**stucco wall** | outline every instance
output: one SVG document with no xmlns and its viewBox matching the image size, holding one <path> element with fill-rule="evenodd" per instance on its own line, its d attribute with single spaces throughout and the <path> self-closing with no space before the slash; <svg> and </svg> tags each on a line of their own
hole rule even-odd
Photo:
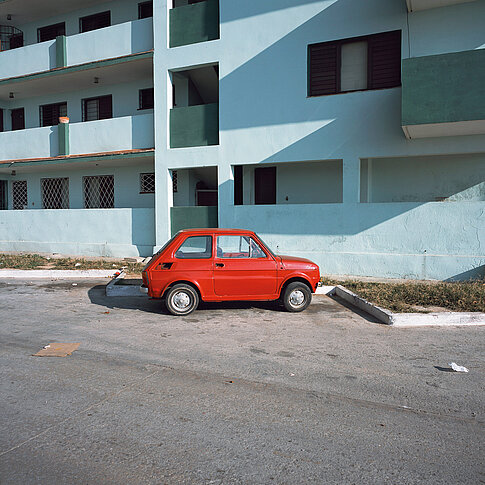
<svg viewBox="0 0 485 485">
<path fill-rule="evenodd" d="M 58 252 L 64 254 L 96 256 L 146 256 L 151 255 L 154 242 L 154 209 L 90 209 L 74 210 L 48 210 L 0 211 L 0 251 Z"/>
</svg>

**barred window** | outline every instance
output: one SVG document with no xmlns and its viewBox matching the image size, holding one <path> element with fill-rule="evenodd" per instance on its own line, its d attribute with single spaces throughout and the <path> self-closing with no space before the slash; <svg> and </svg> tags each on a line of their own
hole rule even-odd
<svg viewBox="0 0 485 485">
<path fill-rule="evenodd" d="M 41 178 L 42 206 L 45 209 L 69 209 L 69 178 Z"/>
<path fill-rule="evenodd" d="M 172 181 L 173 193 L 177 193 L 178 191 L 178 175 L 177 170 L 173 170 L 172 173 Z"/>
<path fill-rule="evenodd" d="M 19 210 L 24 209 L 28 205 L 27 192 L 27 181 L 23 180 L 12 181 L 12 188 L 13 210 Z"/>
<path fill-rule="evenodd" d="M 60 102 L 62 103 L 57 103 L 45 105 L 40 106 L 40 126 L 44 127 L 58 125 L 59 123 L 59 117 L 63 117 L 67 116 L 67 102 Z"/>
<path fill-rule="evenodd" d="M 144 194 L 149 193 L 154 193 L 155 191 L 155 173 L 140 173 L 140 193 Z"/>
<path fill-rule="evenodd" d="M 100 176 L 87 176 L 83 177 L 84 201 L 84 208 L 114 208 L 114 175 L 102 175 Z"/>
</svg>

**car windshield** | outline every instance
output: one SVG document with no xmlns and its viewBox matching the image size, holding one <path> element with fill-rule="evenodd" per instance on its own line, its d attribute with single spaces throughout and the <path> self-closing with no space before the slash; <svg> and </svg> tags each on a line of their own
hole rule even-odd
<svg viewBox="0 0 485 485">
<path fill-rule="evenodd" d="M 276 256 L 274 252 L 271 249 L 263 240 L 258 234 L 257 236 L 259 240 L 270 253 L 272 256 L 276 258 Z"/>
<path fill-rule="evenodd" d="M 154 258 L 158 257 L 169 245 L 174 240 L 178 233 L 172 237 L 172 238 L 167 241 L 163 247 L 154 254 L 153 255 L 149 261 L 143 269 L 144 272 L 150 265 L 153 262 Z"/>
</svg>

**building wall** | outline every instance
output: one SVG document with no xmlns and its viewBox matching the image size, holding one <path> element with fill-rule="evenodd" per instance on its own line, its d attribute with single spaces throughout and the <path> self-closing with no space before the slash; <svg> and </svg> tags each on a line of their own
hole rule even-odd
<svg viewBox="0 0 485 485">
<path fill-rule="evenodd" d="M 155 29 L 154 75 L 156 103 L 155 123 L 156 165 L 158 189 L 156 201 L 157 245 L 161 245 L 169 236 L 169 208 L 172 204 L 168 169 L 215 164 L 219 167 L 219 226 L 256 229 L 280 251 L 311 256 L 327 272 L 364 275 L 448 278 L 485 265 L 485 254 L 481 245 L 485 204 L 481 198 L 481 176 L 484 164 L 485 136 L 454 136 L 413 140 L 406 139 L 401 126 L 401 87 L 318 97 L 307 97 L 307 48 L 308 44 L 395 30 L 402 30 L 402 57 L 480 48 L 485 42 L 479 23 L 484 11 L 483 1 L 409 14 L 402 0 L 323 0 L 319 1 L 271 0 L 264 2 L 245 2 L 226 0 L 220 3 L 221 37 L 217 40 L 168 50 L 166 31 Z M 279 190 L 276 206 L 234 206 L 234 186 L 232 166 L 243 164 L 250 184 L 250 164 L 274 164 L 292 178 L 290 167 L 297 162 L 342 159 L 342 204 L 286 204 L 285 191 Z M 220 146 L 169 149 L 167 139 L 169 133 L 168 112 L 172 102 L 169 70 L 219 62 L 219 104 Z M 457 201 L 407 204 L 401 202 L 429 198 L 444 191 L 436 187 L 427 191 L 418 175 L 412 175 L 430 156 L 442 157 L 446 193 L 455 195 Z M 361 204 L 361 160 L 377 160 L 374 184 L 383 188 L 373 196 L 385 204 Z M 168 1 L 155 3 L 154 25 L 167 25 Z M 308 177 L 308 186 L 300 182 L 299 196 L 302 200 L 314 191 L 315 177 Z M 476 193 L 465 202 L 458 202 L 459 184 Z M 416 254 L 426 254 L 426 271 L 416 267 Z M 440 162 L 434 162 L 434 168 L 428 167 L 426 179 L 439 169 Z M 413 177 L 420 190 L 408 194 Z M 457 174 L 455 162 L 460 164 L 459 180 L 453 180 Z M 252 189 L 245 184 L 245 197 Z M 443 246 L 442 239 L 455 242 Z M 445 157 L 452 154 L 458 157 L 454 160 Z M 445 25 L 452 25 L 453 36 Z"/>
</svg>

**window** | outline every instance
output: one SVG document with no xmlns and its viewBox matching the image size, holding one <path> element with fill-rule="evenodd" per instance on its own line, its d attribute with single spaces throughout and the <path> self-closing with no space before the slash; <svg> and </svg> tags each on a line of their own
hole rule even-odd
<svg viewBox="0 0 485 485">
<path fill-rule="evenodd" d="M 56 39 L 57 36 L 65 35 L 65 23 L 63 22 L 39 28 L 37 29 L 38 43 L 50 40 Z"/>
<path fill-rule="evenodd" d="M 11 120 L 12 130 L 18 130 L 25 129 L 25 127 L 24 108 L 17 108 L 11 110 Z"/>
<path fill-rule="evenodd" d="M 142 19 L 154 16 L 153 15 L 153 2 L 151 1 L 147 1 L 138 4 L 138 19 Z"/>
<path fill-rule="evenodd" d="M 66 101 L 61 103 L 57 103 L 46 105 L 40 106 L 40 126 L 44 127 L 51 126 L 59 124 L 59 117 L 67 116 L 67 105 Z"/>
<path fill-rule="evenodd" d="M 84 205 L 85 208 L 114 208 L 114 175 L 102 175 L 100 176 L 84 176 L 83 179 Z"/>
<path fill-rule="evenodd" d="M 146 88 L 148 89 L 143 89 L 139 91 L 139 108 L 140 110 L 147 109 L 153 109 L 154 107 L 154 89 L 152 88 Z"/>
<path fill-rule="evenodd" d="M 155 173 L 140 173 L 140 193 L 143 194 L 154 193 L 155 191 Z"/>
<path fill-rule="evenodd" d="M 276 204 L 276 167 L 266 167 L 264 168 L 257 168 L 254 170 L 255 192 L 255 204 Z"/>
<path fill-rule="evenodd" d="M 309 45 L 308 50 L 308 96 L 318 96 L 362 90 L 379 89 L 400 86 L 401 82 L 401 30 L 367 36 Z"/>
<path fill-rule="evenodd" d="M 232 259 L 239 258 L 250 258 L 254 259 L 261 258 L 266 258 L 266 254 L 261 247 L 255 240 L 248 236 L 229 236 L 217 236 L 217 258 L 228 258 Z"/>
<path fill-rule="evenodd" d="M 102 28 L 107 27 L 111 25 L 111 18 L 110 11 L 103 12 L 80 18 L 80 32 L 86 32 Z"/>
<path fill-rule="evenodd" d="M 20 210 L 26 208 L 28 204 L 27 195 L 27 181 L 23 180 L 16 181 L 12 181 L 12 188 L 13 210 Z"/>
<path fill-rule="evenodd" d="M 45 209 L 69 209 L 69 178 L 42 178 L 41 181 L 42 207 Z"/>
<path fill-rule="evenodd" d="M 23 47 L 24 43 L 23 34 L 22 32 L 20 32 L 13 34 L 10 38 L 10 49 L 13 49 Z"/>
<path fill-rule="evenodd" d="M 193 236 L 187 238 L 182 244 L 176 252 L 174 257 L 181 259 L 208 259 L 212 257 L 212 236 Z"/>
<path fill-rule="evenodd" d="M 4 121 L 3 116 L 4 116 L 2 107 L 1 109 L 0 107 L 0 132 L 3 132 L 4 130 Z"/>
<path fill-rule="evenodd" d="M 234 167 L 233 171 L 234 175 L 234 205 L 243 205 L 243 167 L 240 165 Z"/>
<path fill-rule="evenodd" d="M 82 115 L 83 121 L 89 121 L 105 119 L 112 118 L 112 97 L 113 96 L 109 95 L 99 97 L 86 99 L 82 100 Z"/>
</svg>

